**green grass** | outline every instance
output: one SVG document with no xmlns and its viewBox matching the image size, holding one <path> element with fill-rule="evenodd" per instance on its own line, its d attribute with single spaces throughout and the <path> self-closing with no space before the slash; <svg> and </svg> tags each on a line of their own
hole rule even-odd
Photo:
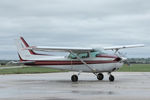
<svg viewBox="0 0 150 100">
<path fill-rule="evenodd" d="M 61 72 L 63 71 L 49 68 L 35 67 L 26 67 L 22 68 L 18 68 L 6 69 L 0 69 L 0 74 L 23 74 L 36 73 L 48 73 L 57 72 Z"/>
<path fill-rule="evenodd" d="M 118 70 L 118 72 L 150 72 L 150 64 L 133 64 L 129 66 L 125 65 Z"/>
<path fill-rule="evenodd" d="M 37 73 L 45 73 L 60 72 L 65 72 L 61 70 L 57 70 L 49 68 L 35 67 L 25 67 L 23 68 L 19 68 L 5 69 L 0 69 L 0 74 L 22 74 Z M 125 65 L 118 70 L 118 72 L 150 72 L 150 64 L 133 64 L 130 66 Z"/>
</svg>

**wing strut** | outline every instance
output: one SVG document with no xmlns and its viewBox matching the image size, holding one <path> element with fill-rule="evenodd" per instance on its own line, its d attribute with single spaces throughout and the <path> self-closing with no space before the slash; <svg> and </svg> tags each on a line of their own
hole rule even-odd
<svg viewBox="0 0 150 100">
<path fill-rule="evenodd" d="M 96 75 L 96 69 L 95 69 L 90 66 L 82 59 L 77 55 L 75 55 L 70 49 L 70 53 L 75 56 L 76 56 L 78 60 L 79 60 L 87 67 Z"/>
</svg>

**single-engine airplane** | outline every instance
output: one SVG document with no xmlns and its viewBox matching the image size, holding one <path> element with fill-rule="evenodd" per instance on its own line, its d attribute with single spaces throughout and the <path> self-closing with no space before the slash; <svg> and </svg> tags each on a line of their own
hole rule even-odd
<svg viewBox="0 0 150 100">
<path fill-rule="evenodd" d="M 112 50 L 116 53 L 112 56 L 105 53 L 100 49 L 91 48 L 75 47 L 58 47 L 40 46 L 29 46 L 27 42 L 25 41 L 23 37 L 18 38 L 16 41 L 18 52 L 18 54 L 20 59 L 19 63 L 29 66 L 33 65 L 31 66 L 47 67 L 57 69 L 72 71 L 76 71 L 79 72 L 79 74 L 73 74 L 71 77 L 72 82 L 76 82 L 78 81 L 78 77 L 80 73 L 81 72 L 87 72 L 92 73 L 96 75 L 98 80 L 103 80 L 104 76 L 102 73 L 107 72 L 109 76 L 109 81 L 114 81 L 115 78 L 114 77 L 111 73 L 119 69 L 127 59 L 127 58 L 120 56 L 118 50 L 126 48 L 143 47 L 144 45 L 145 44 L 128 45 L 122 46 L 108 47 L 104 47 L 103 50 Z M 35 51 L 39 51 L 50 52 L 54 51 L 57 52 L 68 52 L 69 54 L 70 55 L 64 56 L 54 56 L 46 54 L 40 54 L 35 52 Z"/>
</svg>

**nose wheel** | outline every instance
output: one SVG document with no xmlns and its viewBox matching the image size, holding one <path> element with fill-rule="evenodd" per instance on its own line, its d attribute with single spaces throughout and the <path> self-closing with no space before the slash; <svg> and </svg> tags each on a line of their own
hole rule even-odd
<svg viewBox="0 0 150 100">
<path fill-rule="evenodd" d="M 78 76 L 76 75 L 72 75 L 71 79 L 73 83 L 74 82 L 77 82 L 78 80 Z"/>
<path fill-rule="evenodd" d="M 113 82 L 115 80 L 114 76 L 110 74 L 109 79 L 110 82 Z"/>
</svg>

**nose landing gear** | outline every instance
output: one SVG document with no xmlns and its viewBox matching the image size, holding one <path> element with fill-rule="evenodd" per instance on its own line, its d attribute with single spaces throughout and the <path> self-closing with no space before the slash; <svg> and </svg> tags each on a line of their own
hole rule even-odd
<svg viewBox="0 0 150 100">
<path fill-rule="evenodd" d="M 114 76 L 110 74 L 109 79 L 110 82 L 113 82 L 115 80 Z"/>
</svg>

